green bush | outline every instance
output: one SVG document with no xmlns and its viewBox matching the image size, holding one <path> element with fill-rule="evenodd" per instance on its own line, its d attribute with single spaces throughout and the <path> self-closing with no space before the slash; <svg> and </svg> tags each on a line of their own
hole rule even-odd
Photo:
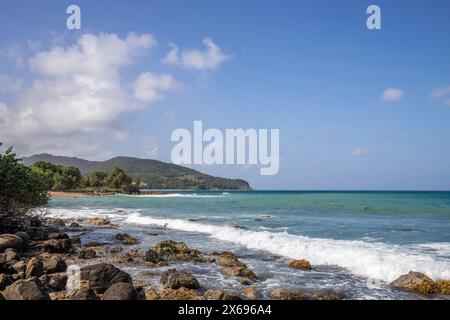
<svg viewBox="0 0 450 320">
<path fill-rule="evenodd" d="M 48 201 L 48 187 L 46 181 L 46 177 L 39 173 L 24 165 L 16 158 L 16 154 L 12 152 L 12 148 L 9 148 L 4 154 L 0 154 L 0 215 L 4 216 L 9 215 L 17 215 L 26 214 L 32 208 L 46 204 Z"/>
</svg>

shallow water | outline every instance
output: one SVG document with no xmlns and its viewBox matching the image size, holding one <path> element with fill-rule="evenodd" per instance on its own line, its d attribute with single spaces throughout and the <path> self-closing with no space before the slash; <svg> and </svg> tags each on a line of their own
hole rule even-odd
<svg viewBox="0 0 450 320">
<path fill-rule="evenodd" d="M 343 290 L 351 299 L 396 299 L 423 298 L 417 295 L 388 287 L 386 283 L 412 270 L 423 272 L 435 279 L 443 278 L 450 279 L 450 192 L 300 192 L 262 191 L 240 192 L 196 192 L 178 191 L 171 195 L 117 196 L 66 198 L 53 199 L 48 209 L 54 215 L 65 217 L 105 215 L 119 223 L 122 229 L 138 237 L 141 241 L 139 246 L 148 247 L 163 239 L 185 241 L 189 246 L 203 251 L 216 250 L 230 250 L 236 252 L 246 264 L 254 270 L 260 279 L 255 286 L 264 294 L 276 287 L 295 287 L 306 291 L 311 290 L 334 289 Z M 234 278 L 223 276 L 213 264 L 183 263 L 179 267 L 192 272 L 196 275 L 204 288 L 240 287 Z M 309 260 L 314 267 L 312 271 L 291 270 L 287 266 L 290 259 L 303 258 Z M 107 238 L 115 230 L 103 230 Z M 147 279 L 151 282 L 159 279 L 156 275 Z M 129 272 L 137 274 L 141 271 L 130 268 Z M 148 232 L 157 232 L 158 236 L 149 236 Z M 98 232 L 91 237 L 103 237 Z"/>
</svg>

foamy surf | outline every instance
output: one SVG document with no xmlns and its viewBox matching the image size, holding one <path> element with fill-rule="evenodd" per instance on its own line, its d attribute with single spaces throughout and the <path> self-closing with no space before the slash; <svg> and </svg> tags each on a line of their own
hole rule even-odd
<svg viewBox="0 0 450 320">
<path fill-rule="evenodd" d="M 127 216 L 125 222 L 143 225 L 154 225 L 182 231 L 204 233 L 216 239 L 242 245 L 249 249 L 265 251 L 293 259 L 303 258 L 309 260 L 314 265 L 332 265 L 345 268 L 356 275 L 390 282 L 399 276 L 412 270 L 422 272 L 435 279 L 450 279 L 450 261 L 437 257 L 441 256 L 440 250 L 448 252 L 450 243 L 440 243 L 434 254 L 424 252 L 422 245 L 403 246 L 391 245 L 379 242 L 367 242 L 359 240 L 339 240 L 323 238 L 314 238 L 290 234 L 286 232 L 257 231 L 236 229 L 231 226 L 222 226 L 206 224 L 178 219 L 166 219 L 147 217 L 136 212 Z"/>
<path fill-rule="evenodd" d="M 202 195 L 194 193 L 190 194 L 170 193 L 168 194 L 146 194 L 136 195 L 118 194 L 117 196 L 129 197 L 140 198 L 221 198 L 226 196 L 230 194 L 228 194 L 212 195 Z"/>
</svg>

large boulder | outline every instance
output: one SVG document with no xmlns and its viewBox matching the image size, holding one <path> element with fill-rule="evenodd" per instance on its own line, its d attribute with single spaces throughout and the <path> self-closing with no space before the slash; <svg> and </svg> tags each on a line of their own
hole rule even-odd
<svg viewBox="0 0 450 320">
<path fill-rule="evenodd" d="M 294 289 L 283 288 L 279 288 L 271 291 L 269 296 L 271 300 L 305 300 L 305 296 L 301 291 Z"/>
<path fill-rule="evenodd" d="M 114 284 L 122 282 L 128 283 L 132 283 L 132 280 L 129 274 L 117 268 L 113 265 L 105 263 L 99 263 L 101 264 L 92 265 L 81 268 L 81 280 L 87 281 L 90 288 L 94 289 L 96 292 L 101 293 L 105 292 L 108 288 Z"/>
<path fill-rule="evenodd" d="M 195 260 L 200 259 L 200 252 L 194 249 L 190 249 L 184 242 L 176 242 L 172 240 L 165 240 L 158 243 L 154 245 L 153 249 L 162 259 L 169 260 Z"/>
<path fill-rule="evenodd" d="M 76 289 L 71 291 L 67 296 L 68 300 L 97 300 L 97 297 L 94 291 L 94 290 L 87 288 L 79 288 L 81 289 Z"/>
<path fill-rule="evenodd" d="M 28 261 L 25 273 L 26 278 L 37 277 L 39 277 L 44 274 L 44 270 L 42 261 L 39 259 L 35 257 L 33 257 Z"/>
<path fill-rule="evenodd" d="M 16 232 L 15 235 L 20 237 L 23 241 L 25 247 L 26 246 L 31 242 L 31 238 L 29 234 L 28 233 L 23 231 L 18 231 L 20 232 Z"/>
<path fill-rule="evenodd" d="M 70 239 L 49 239 L 49 240 L 43 242 L 43 249 L 45 252 L 52 253 L 69 253 L 72 247 L 72 244 Z"/>
<path fill-rule="evenodd" d="M 107 290 L 106 290 L 101 299 L 102 300 L 139 300 L 139 295 L 135 288 L 129 283 L 122 282 L 111 285 Z"/>
<path fill-rule="evenodd" d="M 57 255 L 42 255 L 41 258 L 42 258 L 43 268 L 44 272 L 48 274 L 59 272 L 63 272 L 67 270 L 67 265 L 62 257 L 61 257 Z"/>
<path fill-rule="evenodd" d="M 65 290 L 68 277 L 64 275 L 53 275 L 55 276 L 50 276 L 50 278 L 48 281 L 48 285 L 52 290 L 56 291 L 60 291 Z"/>
<path fill-rule="evenodd" d="M 177 289 L 183 287 L 190 289 L 197 289 L 200 287 L 198 281 L 192 274 L 174 269 L 169 269 L 162 274 L 160 281 L 165 288 Z"/>
<path fill-rule="evenodd" d="M 438 280 L 435 282 L 437 289 L 437 291 L 441 294 L 446 295 L 450 295 L 450 280 L 444 280 L 440 279 L 442 280 Z"/>
<path fill-rule="evenodd" d="M 243 262 L 239 261 L 235 255 L 233 253 L 225 251 L 226 252 L 222 252 L 215 262 L 220 266 L 227 267 L 246 267 L 246 266 Z"/>
<path fill-rule="evenodd" d="M 40 281 L 35 278 L 24 280 L 19 280 L 15 282 L 11 285 L 6 288 L 3 292 L 6 300 L 50 300 L 49 295 L 45 291 Z"/>
<path fill-rule="evenodd" d="M 433 280 L 424 274 L 423 273 L 411 271 L 407 274 L 401 276 L 392 282 L 390 285 L 399 288 L 408 289 L 406 290 L 416 291 L 423 294 L 431 294 L 436 293 L 437 289 L 436 285 Z"/>
<path fill-rule="evenodd" d="M 17 252 L 10 248 L 6 249 L 4 254 L 5 256 L 5 262 L 7 263 L 13 261 L 18 261 L 20 260 L 20 256 Z"/>
<path fill-rule="evenodd" d="M 3 252 L 5 249 L 10 248 L 17 250 L 22 250 L 24 246 L 25 245 L 23 240 L 20 236 L 12 234 L 1 234 L 0 237 L 0 252 Z"/>
</svg>

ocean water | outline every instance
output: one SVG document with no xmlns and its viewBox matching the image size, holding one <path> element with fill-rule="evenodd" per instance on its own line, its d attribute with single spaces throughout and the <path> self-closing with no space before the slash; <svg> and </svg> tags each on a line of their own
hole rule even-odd
<svg viewBox="0 0 450 320">
<path fill-rule="evenodd" d="M 51 201 L 48 211 L 53 216 L 67 217 L 106 216 L 120 225 L 120 229 L 136 236 L 142 242 L 137 246 L 146 248 L 163 239 L 170 239 L 187 242 L 188 246 L 204 251 L 217 250 L 230 250 L 238 254 L 245 263 L 257 273 L 259 279 L 254 286 L 266 296 L 272 288 L 287 287 L 297 288 L 305 291 L 342 290 L 349 299 L 423 299 L 424 297 L 390 287 L 387 283 L 412 270 L 422 272 L 435 279 L 450 279 L 450 192 L 332 192 L 276 191 L 215 192 L 211 191 L 176 191 L 167 195 L 147 195 L 137 196 L 119 195 L 98 197 L 58 198 Z M 239 283 L 231 277 L 223 276 L 215 264 L 176 263 L 175 267 L 193 272 L 205 289 L 230 288 L 239 289 Z M 290 259 L 308 259 L 314 267 L 311 271 L 292 270 L 288 266 Z M 119 231 L 106 230 L 88 236 L 86 240 L 102 240 L 112 238 L 108 233 Z M 142 268 L 135 266 L 126 270 L 137 276 Z M 158 275 L 146 279 L 150 284 L 157 285 Z M 88 237 L 96 237 L 104 239 L 92 239 Z"/>
</svg>

